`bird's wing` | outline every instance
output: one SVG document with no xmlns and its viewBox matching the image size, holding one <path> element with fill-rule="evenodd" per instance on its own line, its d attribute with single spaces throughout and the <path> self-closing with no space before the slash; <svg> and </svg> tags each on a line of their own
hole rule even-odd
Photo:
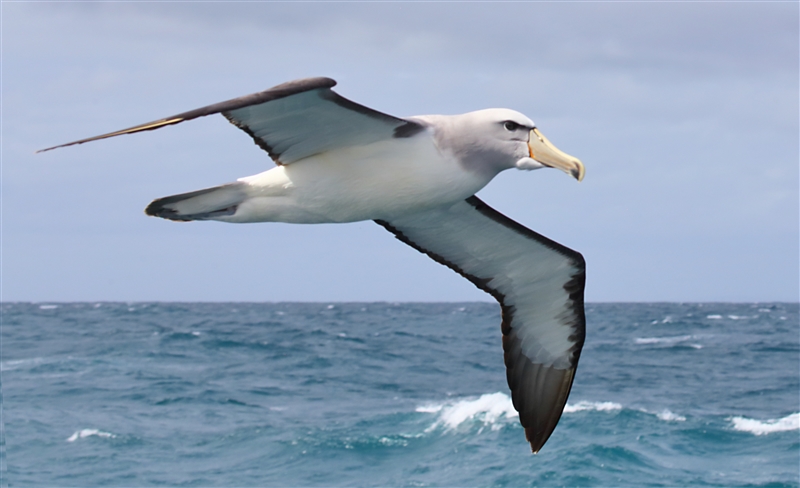
<svg viewBox="0 0 800 488">
<path fill-rule="evenodd" d="M 512 399 L 533 452 L 538 452 L 555 428 L 565 406 L 585 337 L 584 291 L 585 277 L 585 262 L 581 255 L 525 227 L 492 209 L 474 196 L 449 207 L 443 207 L 388 221 L 376 221 L 400 240 L 460 274 L 481 289 L 492 295 L 501 304 L 503 344 L 508 383 L 512 393 Z"/>
<path fill-rule="evenodd" d="M 129 128 L 44 149 L 39 152 L 116 136 L 155 129 L 212 114 L 221 113 L 232 123 L 250 135 L 259 147 L 267 151 L 277 164 L 287 164 L 321 152 L 342 147 L 367 144 L 392 137 L 409 137 L 423 130 L 423 126 L 415 122 L 391 116 L 368 108 L 344 98 L 330 89 L 337 83 L 329 78 L 307 78 L 281 84 L 265 91 L 211 105 Z"/>
</svg>

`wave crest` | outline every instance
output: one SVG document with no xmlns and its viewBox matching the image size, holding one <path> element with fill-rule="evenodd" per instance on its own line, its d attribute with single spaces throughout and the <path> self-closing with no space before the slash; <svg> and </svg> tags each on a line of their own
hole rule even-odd
<svg viewBox="0 0 800 488">
<path fill-rule="evenodd" d="M 497 393 L 485 394 L 476 399 L 472 398 L 453 401 L 441 404 L 431 404 L 417 407 L 416 411 L 422 413 L 438 413 L 438 418 L 428 430 L 443 426 L 449 430 L 455 429 L 460 425 L 470 421 L 479 421 L 486 425 L 490 425 L 495 429 L 499 428 L 502 421 L 517 418 L 517 413 L 513 406 L 511 399 L 508 395 L 498 392 Z"/>
<path fill-rule="evenodd" d="M 732 422 L 734 430 L 751 433 L 755 435 L 764 435 L 777 432 L 796 430 L 800 430 L 800 412 L 778 419 L 772 419 L 763 421 L 741 417 L 733 417 L 729 419 Z"/>
<path fill-rule="evenodd" d="M 567 413 L 572 413 L 582 411 L 613 411 L 622 409 L 622 405 L 614 402 L 601 402 L 581 401 L 573 405 L 567 404 L 562 412 Z"/>
<path fill-rule="evenodd" d="M 111 433 L 100 431 L 97 429 L 84 429 L 75 432 L 67 439 L 67 442 L 73 442 L 80 438 L 84 438 L 94 436 L 105 438 L 114 438 L 117 436 Z"/>
</svg>

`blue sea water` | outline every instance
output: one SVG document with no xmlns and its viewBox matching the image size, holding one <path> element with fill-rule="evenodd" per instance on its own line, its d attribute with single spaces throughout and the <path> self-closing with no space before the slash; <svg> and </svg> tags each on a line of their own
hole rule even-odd
<svg viewBox="0 0 800 488">
<path fill-rule="evenodd" d="M 3 303 L 2 309 L 2 390 L 6 470 L 2 480 L 10 486 L 771 486 L 798 486 L 800 475 L 800 323 L 797 304 L 587 304 L 587 340 L 567 408 L 553 435 L 539 454 L 532 456 L 508 397 L 500 341 L 499 306 L 487 303 L 53 303 Z"/>
</svg>

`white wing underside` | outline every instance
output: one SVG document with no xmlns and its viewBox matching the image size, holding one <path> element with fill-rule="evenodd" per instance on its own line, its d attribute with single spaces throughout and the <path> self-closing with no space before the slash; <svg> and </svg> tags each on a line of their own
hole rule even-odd
<svg viewBox="0 0 800 488">
<path fill-rule="evenodd" d="M 379 223 L 402 241 L 454 270 L 494 297 L 501 303 L 503 343 L 508 382 L 512 393 L 512 399 L 533 451 L 537 452 L 553 431 L 566 403 L 585 336 L 585 320 L 583 304 L 585 265 L 581 255 L 534 232 L 493 210 L 475 196 L 452 205 Z"/>
</svg>

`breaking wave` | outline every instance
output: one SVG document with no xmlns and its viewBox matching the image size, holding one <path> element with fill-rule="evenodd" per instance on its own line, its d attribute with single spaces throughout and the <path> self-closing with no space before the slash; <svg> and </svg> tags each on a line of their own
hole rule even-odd
<svg viewBox="0 0 800 488">
<path fill-rule="evenodd" d="M 460 425 L 470 421 L 480 421 L 485 426 L 489 425 L 493 428 L 499 428 L 502 421 L 513 420 L 517 419 L 517 413 L 513 406 L 511 399 L 508 395 L 498 392 L 497 393 L 485 394 L 476 399 L 465 399 L 439 404 L 430 404 L 417 407 L 416 412 L 425 413 L 438 413 L 437 419 L 428 431 L 442 426 L 449 430 L 455 429 Z"/>
<path fill-rule="evenodd" d="M 734 430 L 751 433 L 755 435 L 763 435 L 780 432 L 795 430 L 800 430 L 800 413 L 794 413 L 782 418 L 762 421 L 743 417 L 733 417 L 729 419 L 732 422 Z"/>
<path fill-rule="evenodd" d="M 79 439 L 95 436 L 103 438 L 114 438 L 117 436 L 111 433 L 105 432 L 95 429 L 82 429 L 82 430 L 74 432 L 70 437 L 65 440 L 68 442 L 73 442 Z"/>
</svg>

